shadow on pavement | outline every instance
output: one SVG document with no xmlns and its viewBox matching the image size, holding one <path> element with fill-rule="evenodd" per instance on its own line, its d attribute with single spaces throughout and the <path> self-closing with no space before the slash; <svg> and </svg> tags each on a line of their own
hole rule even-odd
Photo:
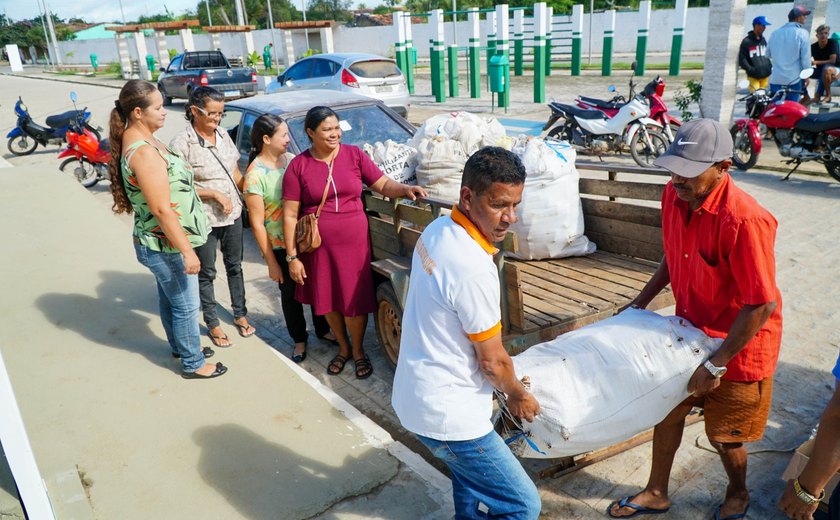
<svg viewBox="0 0 840 520">
<path fill-rule="evenodd" d="M 795 173 L 786 181 L 781 181 L 785 174 L 764 172 L 758 173 L 752 173 L 729 170 L 737 183 L 745 185 L 752 185 L 760 187 L 789 193 L 793 196 L 804 195 L 840 199 L 840 184 L 836 181 L 822 177 L 815 177 L 808 175 L 799 175 Z"/>
</svg>

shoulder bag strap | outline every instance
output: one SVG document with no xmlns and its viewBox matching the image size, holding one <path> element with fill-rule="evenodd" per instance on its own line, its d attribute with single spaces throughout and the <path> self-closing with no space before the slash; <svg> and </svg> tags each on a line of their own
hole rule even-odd
<svg viewBox="0 0 840 520">
<path fill-rule="evenodd" d="M 328 164 L 329 173 L 322 199 L 315 214 L 315 219 L 319 218 L 322 209 L 325 203 L 327 198 L 330 185 L 332 180 L 333 174 L 332 175 L 333 167 L 333 163 L 335 158 Z M 337 192 L 336 195 L 337 198 Z"/>
<path fill-rule="evenodd" d="M 200 147 L 207 149 L 214 157 L 219 163 L 233 185 L 238 196 L 243 206 L 245 206 L 245 201 L 243 196 L 231 175 L 216 153 L 214 152 L 212 148 L 206 147 L 204 143 L 204 139 L 196 134 L 199 139 Z M 217 136 L 220 138 L 222 136 Z"/>
</svg>

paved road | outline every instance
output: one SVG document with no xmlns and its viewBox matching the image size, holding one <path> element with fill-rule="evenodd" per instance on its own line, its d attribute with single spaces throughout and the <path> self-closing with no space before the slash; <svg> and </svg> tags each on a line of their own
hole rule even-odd
<svg viewBox="0 0 840 520">
<path fill-rule="evenodd" d="M 751 449 L 765 451 L 752 457 L 748 484 L 754 492 L 750 517 L 765 519 L 781 518 L 774 506 L 782 487 L 779 477 L 790 456 L 785 451 L 798 445 L 809 433 L 828 398 L 831 385 L 829 369 L 837 355 L 840 339 L 836 327 L 840 313 L 830 301 L 840 290 L 840 282 L 835 267 L 840 248 L 834 223 L 837 219 L 840 184 L 822 178 L 795 176 L 793 181 L 780 183 L 781 174 L 763 172 L 760 168 L 755 172 L 733 174 L 736 181 L 775 214 L 780 223 L 777 245 L 777 272 L 785 303 L 785 332 L 772 414 L 766 438 Z M 561 479 L 539 481 L 546 518 L 599 519 L 610 500 L 629 494 L 644 484 L 649 466 L 649 446 L 641 446 Z M 357 381 L 349 373 L 339 377 L 325 376 L 325 365 L 335 352 L 333 347 L 315 342 L 303 367 L 397 437 L 427 456 L 398 425 L 389 404 L 391 369 L 375 344 L 373 329 L 369 327 L 365 346 L 374 361 L 375 373 L 371 380 Z M 725 476 L 714 454 L 695 446 L 695 439 L 702 436 L 702 424 L 687 428 L 673 474 L 673 518 L 707 518 L 722 496 Z M 116 93 L 111 88 L 4 77 L 0 85 L 0 131 L 15 123 L 11 115 L 12 102 L 20 92 L 25 93 L 33 115 L 39 120 L 50 113 L 71 107 L 67 94 L 72 87 L 78 92 L 80 102 L 91 107 L 95 121 L 102 125 Z M 248 240 L 244 261 L 249 306 L 260 336 L 280 351 L 290 354 L 291 344 L 284 327 L 276 287 L 267 280 L 265 268 L 253 241 Z M 582 78 L 552 77 L 549 81 L 549 93 L 565 100 L 578 93 L 597 95 L 605 89 L 605 80 L 590 75 Z M 461 99 L 443 106 L 432 103 L 428 96 L 416 96 L 408 118 L 415 123 L 433 113 L 465 108 L 488 112 L 489 98 L 476 101 Z M 545 107 L 531 103 L 524 79 L 514 79 L 513 103 L 507 118 L 538 120 L 547 113 Z M 159 134 L 166 141 L 181 128 L 180 104 L 169 109 L 169 120 Z M 32 162 L 50 167 L 56 163 L 54 149 L 23 158 L 11 158 L 11 163 Z M 108 205 L 107 182 L 92 189 L 91 203 Z M 680 82 L 670 81 L 667 94 L 672 95 Z M 226 291 L 220 286 L 216 293 L 223 299 Z M 417 92 L 422 92 L 425 84 L 420 81 Z"/>
</svg>

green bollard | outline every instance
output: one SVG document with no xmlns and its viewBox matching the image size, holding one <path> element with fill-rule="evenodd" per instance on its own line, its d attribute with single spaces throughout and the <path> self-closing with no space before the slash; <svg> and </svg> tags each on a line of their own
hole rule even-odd
<svg viewBox="0 0 840 520">
<path fill-rule="evenodd" d="M 480 38 L 470 38 L 469 57 L 470 81 L 470 98 L 480 98 L 481 93 L 480 82 L 481 84 L 480 67 Z"/>
<path fill-rule="evenodd" d="M 545 55 L 545 40 L 543 36 L 535 36 L 534 59 L 534 94 L 533 103 L 545 103 L 545 66 L 546 62 Z"/>
<path fill-rule="evenodd" d="M 544 76 L 551 76 L 551 57 L 552 51 L 551 38 L 546 37 L 545 41 L 544 54 Z"/>
<path fill-rule="evenodd" d="M 458 79 L 459 75 L 458 66 L 458 48 L 455 44 L 448 47 L 448 61 L 449 83 L 449 97 L 457 97 L 459 94 L 459 88 Z"/>
<path fill-rule="evenodd" d="M 613 37 L 613 31 L 605 31 L 605 35 L 603 45 L 602 70 L 602 76 L 610 76 L 612 72 L 612 59 Z"/>
<path fill-rule="evenodd" d="M 488 35 L 488 41 L 486 49 L 486 69 L 489 71 L 490 61 L 495 54 L 496 50 L 496 42 L 495 35 Z"/>
<path fill-rule="evenodd" d="M 514 76 L 522 76 L 524 72 L 524 41 L 520 33 L 514 41 Z"/>
<path fill-rule="evenodd" d="M 412 40 L 406 40 L 406 60 L 407 64 L 406 71 L 406 77 L 408 89 L 410 94 L 414 94 L 415 90 L 414 76 L 415 68 L 417 61 L 417 50 L 412 45 Z"/>
<path fill-rule="evenodd" d="M 581 72 L 582 48 L 582 40 L 579 33 L 573 33 L 572 42 L 572 50 L 571 73 L 572 76 L 580 76 Z"/>
<path fill-rule="evenodd" d="M 670 60 L 669 71 L 669 76 L 677 76 L 680 74 L 681 64 L 681 53 L 683 38 L 682 29 L 676 29 L 672 38 L 672 48 Z"/>
<path fill-rule="evenodd" d="M 646 45 L 647 43 L 647 30 L 641 28 L 637 39 L 636 60 L 637 64 L 636 71 L 636 76 L 645 76 L 645 71 Z"/>
</svg>

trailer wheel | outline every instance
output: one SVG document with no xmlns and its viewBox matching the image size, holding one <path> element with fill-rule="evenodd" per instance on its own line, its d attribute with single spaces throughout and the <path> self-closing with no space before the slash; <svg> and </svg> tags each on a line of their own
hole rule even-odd
<svg viewBox="0 0 840 520">
<path fill-rule="evenodd" d="M 386 281 L 379 284 L 376 290 L 377 308 L 375 316 L 375 325 L 378 341 L 392 366 L 396 367 L 399 354 L 403 311 L 391 282 Z"/>
</svg>

